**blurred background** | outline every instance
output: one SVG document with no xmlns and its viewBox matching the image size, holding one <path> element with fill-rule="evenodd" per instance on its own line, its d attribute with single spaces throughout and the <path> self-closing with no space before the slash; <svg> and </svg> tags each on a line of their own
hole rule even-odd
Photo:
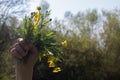
<svg viewBox="0 0 120 80">
<path fill-rule="evenodd" d="M 63 61 L 62 62 L 58 64 L 62 69 L 62 71 L 58 73 L 52 73 L 50 69 L 47 67 L 44 59 L 40 62 L 35 65 L 34 69 L 33 80 L 120 80 L 120 26 L 120 0 L 102 0 L 98 1 L 94 0 L 83 0 L 85 1 L 79 0 L 0 0 L 0 80 L 15 80 L 15 67 L 13 62 L 11 59 L 9 52 L 11 46 L 20 35 L 19 31 L 18 33 L 18 29 L 22 24 L 22 19 L 27 15 L 36 10 L 36 6 L 40 5 L 42 7 L 42 11 L 45 12 L 49 10 L 51 10 L 51 16 L 48 17 L 52 18 L 52 21 L 50 25 L 49 23 L 48 29 L 56 32 L 56 41 L 61 42 L 59 41 L 66 40 L 68 41 L 68 47 L 64 49 L 64 53 L 62 56 Z"/>
</svg>

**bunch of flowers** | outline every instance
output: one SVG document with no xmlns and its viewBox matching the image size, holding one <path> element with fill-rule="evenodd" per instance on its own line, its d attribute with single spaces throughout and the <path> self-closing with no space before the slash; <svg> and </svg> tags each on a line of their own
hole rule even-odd
<svg viewBox="0 0 120 80">
<path fill-rule="evenodd" d="M 61 61 L 60 56 L 62 54 L 62 50 L 61 47 L 67 47 L 67 42 L 66 40 L 62 42 L 60 43 L 62 44 L 57 44 L 57 43 L 54 37 L 55 37 L 55 32 L 48 30 L 46 30 L 46 28 L 52 20 L 52 19 L 49 18 L 50 12 L 51 11 L 46 11 L 46 13 L 44 13 L 41 11 L 41 7 L 39 6 L 38 5 L 37 10 L 36 12 L 32 12 L 30 16 L 25 16 L 25 18 L 23 20 L 23 26 L 20 28 L 22 37 L 23 39 L 31 41 L 37 48 L 40 54 L 39 55 L 39 60 L 43 59 L 41 58 L 43 57 L 47 57 L 47 62 L 50 68 L 51 67 L 53 68 L 53 72 L 60 72 L 61 70 L 62 69 L 55 64 L 59 61 Z"/>
</svg>

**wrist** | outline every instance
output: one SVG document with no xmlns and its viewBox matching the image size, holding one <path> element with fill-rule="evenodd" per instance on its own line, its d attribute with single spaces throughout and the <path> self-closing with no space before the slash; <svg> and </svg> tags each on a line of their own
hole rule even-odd
<svg viewBox="0 0 120 80">
<path fill-rule="evenodd" d="M 16 80 L 32 80 L 33 70 L 33 68 L 31 67 L 24 67 L 23 65 L 20 69 L 20 67 L 16 67 Z"/>
</svg>

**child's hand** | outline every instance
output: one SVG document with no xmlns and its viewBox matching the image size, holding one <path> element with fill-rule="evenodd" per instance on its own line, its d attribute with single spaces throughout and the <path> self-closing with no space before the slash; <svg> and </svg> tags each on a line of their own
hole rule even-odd
<svg viewBox="0 0 120 80">
<path fill-rule="evenodd" d="M 32 43 L 28 41 L 26 41 L 21 38 L 19 38 L 15 44 L 13 46 L 10 52 L 11 52 L 12 58 L 15 60 L 16 64 L 16 80 L 32 80 L 33 68 L 35 64 L 38 59 L 38 51 Z"/>
<path fill-rule="evenodd" d="M 34 45 L 30 42 L 26 41 L 21 38 L 19 38 L 15 44 L 13 46 L 10 52 L 11 52 L 12 57 L 15 61 L 17 65 L 17 67 L 24 67 L 25 69 L 25 67 L 29 68 L 33 68 L 33 67 L 36 62 L 38 58 L 38 52 Z"/>
</svg>

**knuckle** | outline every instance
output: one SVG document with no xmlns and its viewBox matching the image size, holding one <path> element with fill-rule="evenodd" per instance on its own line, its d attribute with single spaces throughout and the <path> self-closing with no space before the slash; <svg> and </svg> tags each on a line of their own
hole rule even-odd
<svg viewBox="0 0 120 80">
<path fill-rule="evenodd" d="M 10 51 L 10 53 L 13 53 L 15 50 L 15 48 L 12 48 Z"/>
</svg>

